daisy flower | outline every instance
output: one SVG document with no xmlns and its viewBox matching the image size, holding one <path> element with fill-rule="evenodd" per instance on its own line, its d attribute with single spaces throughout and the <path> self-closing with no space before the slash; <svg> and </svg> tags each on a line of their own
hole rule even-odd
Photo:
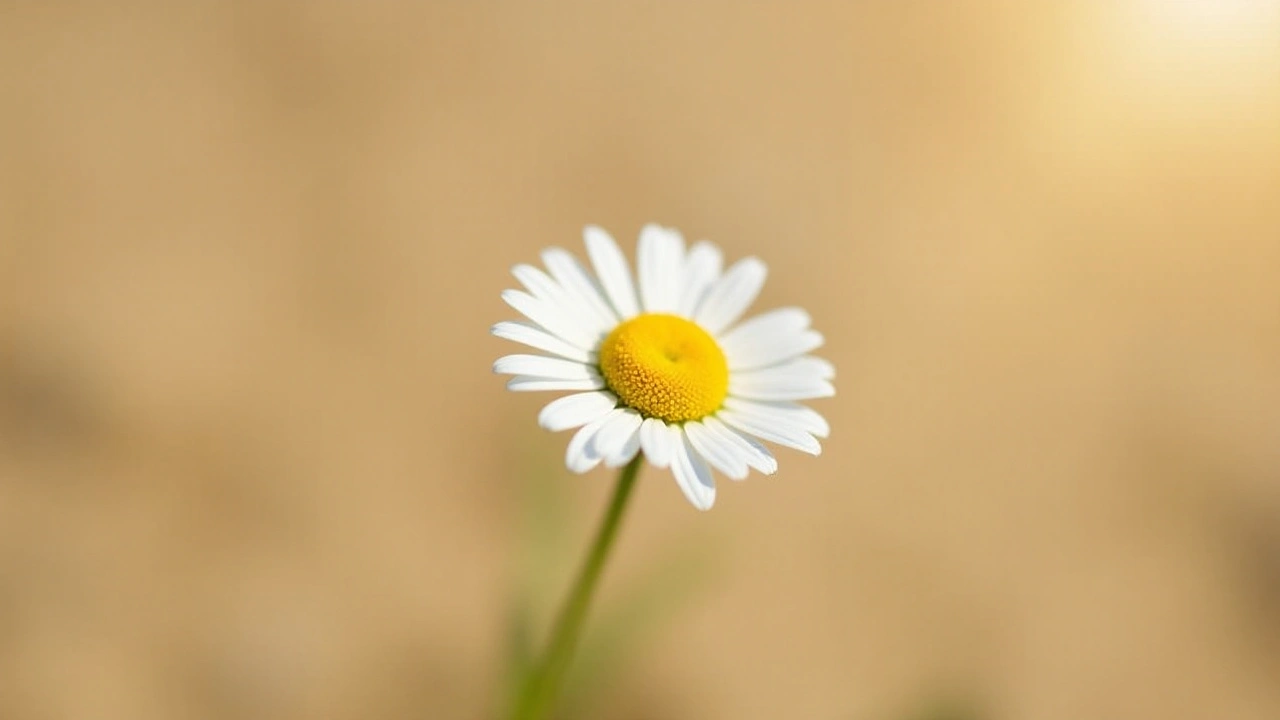
<svg viewBox="0 0 1280 720">
<path fill-rule="evenodd" d="M 546 271 L 522 263 L 511 271 L 525 289 L 504 291 L 502 299 L 529 320 L 495 324 L 492 333 L 546 353 L 508 355 L 495 362 L 494 372 L 515 376 L 506 383 L 509 390 L 573 392 L 548 403 L 539 414 L 539 425 L 553 432 L 579 428 L 567 446 L 566 465 L 578 474 L 598 466 L 621 467 L 642 454 L 652 466 L 671 469 L 679 488 L 697 509 L 710 509 L 716 496 L 712 468 L 737 481 L 746 477 L 751 467 L 767 475 L 777 471 L 777 461 L 761 440 L 817 455 L 830 428 L 821 415 L 796 401 L 833 396 L 833 365 L 809 354 L 824 342 L 804 310 L 792 307 L 773 310 L 738 322 L 760 291 L 767 273 L 764 263 L 750 256 L 722 271 L 722 254 L 716 246 L 703 240 L 687 248 L 679 232 L 650 223 L 639 234 L 636 276 L 613 238 L 600 227 L 586 226 L 584 238 L 593 273 L 563 248 L 549 248 L 541 254 Z"/>
</svg>

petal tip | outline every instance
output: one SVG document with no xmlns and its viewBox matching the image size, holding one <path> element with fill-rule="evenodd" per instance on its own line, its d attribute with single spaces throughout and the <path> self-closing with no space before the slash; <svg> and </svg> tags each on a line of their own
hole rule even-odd
<svg viewBox="0 0 1280 720">
<path fill-rule="evenodd" d="M 686 498 L 694 508 L 701 512 L 709 511 L 714 505 L 716 497 L 715 492 L 713 491 L 704 496 L 694 496 L 686 495 Z"/>
<path fill-rule="evenodd" d="M 613 238 L 603 227 L 593 224 L 586 224 L 583 229 L 583 234 L 584 242 L 589 245 L 594 243 L 603 242 L 614 243 Z"/>
</svg>

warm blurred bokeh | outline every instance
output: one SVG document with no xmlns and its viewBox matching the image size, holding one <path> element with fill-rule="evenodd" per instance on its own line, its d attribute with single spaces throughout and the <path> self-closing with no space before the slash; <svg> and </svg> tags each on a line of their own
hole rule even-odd
<svg viewBox="0 0 1280 720">
<path fill-rule="evenodd" d="M 1096 3 L 840 2 L 551 3 L 294 1 L 62 3 L 0 3 L 0 717 L 17 720 L 76 718 L 484 718 L 496 704 L 512 598 L 527 573 L 531 496 L 554 492 L 570 555 L 535 583 L 556 594 L 609 489 L 606 473 L 571 478 L 557 463 L 567 437 L 537 431 L 533 415 L 547 398 L 507 394 L 489 364 L 509 348 L 486 329 L 513 314 L 498 300 L 510 267 L 554 243 L 580 251 L 580 226 L 597 222 L 628 242 L 651 219 L 769 262 L 772 274 L 759 306 L 807 305 L 839 370 L 837 399 L 817 403 L 835 430 L 820 459 L 783 452 L 780 474 L 724 487 L 712 513 L 694 512 L 665 473 L 646 472 L 605 588 L 602 615 L 671 558 L 697 556 L 689 590 L 637 639 L 588 714 L 621 720 L 719 718 L 894 719 L 948 698 L 990 719 L 1280 718 L 1280 3 L 1269 0 L 1100 0 Z"/>
</svg>

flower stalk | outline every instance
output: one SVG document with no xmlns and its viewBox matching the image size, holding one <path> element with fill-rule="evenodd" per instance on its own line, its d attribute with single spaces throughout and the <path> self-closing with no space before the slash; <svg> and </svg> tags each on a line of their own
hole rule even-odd
<svg viewBox="0 0 1280 720">
<path fill-rule="evenodd" d="M 562 608 L 551 634 L 545 654 L 533 669 L 516 703 L 513 720 L 542 720 L 552 711 L 581 636 L 594 594 L 618 531 L 644 456 L 638 455 L 621 469 L 611 499 L 586 559 Z"/>
</svg>

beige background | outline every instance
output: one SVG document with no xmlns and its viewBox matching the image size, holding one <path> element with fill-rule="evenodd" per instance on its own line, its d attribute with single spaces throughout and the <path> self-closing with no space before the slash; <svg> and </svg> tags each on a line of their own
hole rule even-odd
<svg viewBox="0 0 1280 720">
<path fill-rule="evenodd" d="M 485 331 L 513 314 L 498 300 L 510 267 L 554 243 L 580 251 L 580 226 L 599 222 L 628 243 L 652 219 L 771 264 L 760 307 L 805 304 L 826 336 L 840 394 L 818 404 L 835 430 L 819 459 L 783 451 L 778 476 L 725 485 L 712 513 L 694 512 L 664 473 L 646 472 L 606 585 L 606 610 L 671 558 L 699 557 L 682 598 L 646 628 L 587 715 L 618 718 L 900 718 L 941 697 L 974 704 L 986 718 L 1280 718 L 1280 94 L 1280 10 L 1269 0 L 1121 0 L 1093 3 L 808 2 L 237 2 L 74 3 L 0 2 L 0 718 L 485 718 L 495 705 L 510 596 L 527 574 L 529 491 L 556 496 L 569 554 L 535 583 L 555 594 L 608 491 L 607 474 L 572 478 L 557 465 L 567 437 L 538 431 L 533 416 L 547 397 L 507 394 L 488 368 L 508 347 Z"/>
</svg>

